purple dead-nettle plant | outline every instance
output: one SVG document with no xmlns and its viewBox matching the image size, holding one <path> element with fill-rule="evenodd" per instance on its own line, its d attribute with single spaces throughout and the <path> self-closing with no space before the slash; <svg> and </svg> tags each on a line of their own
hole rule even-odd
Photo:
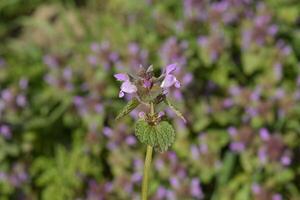
<svg viewBox="0 0 300 200">
<path fill-rule="evenodd" d="M 141 65 L 136 75 L 124 73 L 120 73 L 113 75 L 117 80 L 121 82 L 119 97 L 121 98 L 128 94 L 133 97 L 115 119 L 119 119 L 128 114 L 141 104 L 146 105 L 150 111 L 146 113 L 143 112 L 139 113 L 139 118 L 135 124 L 135 134 L 140 142 L 147 145 L 147 149 L 144 168 L 144 173 L 142 187 L 142 200 L 146 200 L 147 196 L 148 180 L 153 148 L 160 152 L 167 151 L 168 147 L 172 145 L 175 139 L 175 132 L 172 126 L 166 119 L 164 112 L 156 110 L 156 108 L 159 104 L 163 103 L 174 111 L 177 116 L 181 118 L 184 122 L 186 121 L 182 114 L 179 112 L 167 98 L 168 93 L 171 88 L 180 88 L 181 86 L 180 81 L 176 78 L 175 73 L 178 64 L 169 64 L 164 70 L 162 74 L 158 77 L 154 77 L 153 67 L 152 65 L 146 68 Z"/>
</svg>

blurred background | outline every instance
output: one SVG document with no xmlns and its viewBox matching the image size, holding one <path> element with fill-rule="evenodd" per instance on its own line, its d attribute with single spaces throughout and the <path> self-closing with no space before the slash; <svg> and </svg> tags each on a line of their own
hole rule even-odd
<svg viewBox="0 0 300 200">
<path fill-rule="evenodd" d="M 176 62 L 180 66 L 176 74 L 182 85 L 180 90 L 171 91 L 170 96 L 178 108 L 182 111 L 188 122 L 184 124 L 172 111 L 166 110 L 176 129 L 176 142 L 167 153 L 154 153 L 150 191 L 150 200 L 188 200 L 201 199 L 224 200 L 300 200 L 300 103 L 300 0 L 163 0 L 132 0 L 128 1 L 116 0 L 0 0 L 0 200 L 125 200 L 130 199 L 139 200 L 145 149 L 134 136 L 134 123 L 140 108 L 118 122 L 114 121 L 115 116 L 126 103 L 126 99 L 118 99 L 119 83 L 114 79 L 113 74 L 137 69 L 140 64 L 146 66 L 153 64 L 157 75 L 168 64 Z"/>
</svg>

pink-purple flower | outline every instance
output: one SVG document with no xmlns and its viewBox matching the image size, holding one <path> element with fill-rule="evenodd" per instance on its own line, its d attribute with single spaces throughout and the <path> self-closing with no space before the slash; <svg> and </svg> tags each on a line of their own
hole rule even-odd
<svg viewBox="0 0 300 200">
<path fill-rule="evenodd" d="M 177 65 L 176 63 L 172 64 L 171 64 L 166 67 L 165 77 L 161 84 L 161 87 L 164 88 L 168 88 L 174 85 L 175 85 L 176 88 L 180 88 L 181 84 L 180 83 L 177 79 L 173 74 L 173 73 L 176 69 Z"/>
<path fill-rule="evenodd" d="M 120 98 L 124 96 L 125 95 L 124 93 L 132 94 L 133 93 L 137 92 L 137 88 L 130 80 L 128 75 L 127 74 L 119 73 L 120 74 L 115 74 L 114 76 L 118 81 L 122 81 L 123 82 L 120 88 L 121 89 L 119 93 L 119 96 Z"/>
</svg>

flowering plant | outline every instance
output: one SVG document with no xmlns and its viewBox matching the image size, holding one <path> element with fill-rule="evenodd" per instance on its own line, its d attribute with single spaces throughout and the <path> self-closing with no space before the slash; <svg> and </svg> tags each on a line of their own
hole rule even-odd
<svg viewBox="0 0 300 200">
<path fill-rule="evenodd" d="M 163 102 L 168 106 L 182 119 L 186 121 L 182 114 L 175 108 L 167 98 L 168 91 L 171 87 L 180 88 L 180 83 L 173 73 L 178 65 L 174 63 L 167 66 L 164 72 L 158 77 L 154 77 L 153 67 L 152 65 L 147 68 L 142 67 L 141 65 L 137 75 L 130 75 L 123 73 L 116 74 L 114 75 L 117 80 L 122 82 L 119 93 L 119 97 L 124 97 L 125 93 L 134 95 L 133 99 L 128 103 L 117 117 L 116 119 L 120 119 L 121 117 L 125 116 L 141 104 L 145 104 L 149 109 L 149 113 L 140 112 L 139 115 L 140 119 L 135 123 L 135 133 L 140 142 L 147 145 L 147 149 L 144 170 L 144 174 L 142 188 L 142 199 L 146 200 L 147 198 L 148 179 L 153 149 L 154 148 L 160 152 L 167 151 L 168 147 L 171 146 L 175 139 L 175 133 L 174 129 L 170 123 L 163 119 L 163 112 L 156 113 L 155 106 Z"/>
</svg>

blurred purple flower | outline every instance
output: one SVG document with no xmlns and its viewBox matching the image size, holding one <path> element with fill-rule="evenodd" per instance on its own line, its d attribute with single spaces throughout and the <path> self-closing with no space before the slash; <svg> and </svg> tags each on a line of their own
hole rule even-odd
<svg viewBox="0 0 300 200">
<path fill-rule="evenodd" d="M 11 138 L 12 134 L 10 127 L 7 125 L 0 125 L 0 133 L 4 138 L 9 139 Z"/>
<path fill-rule="evenodd" d="M 54 56 L 50 55 L 46 55 L 43 57 L 43 61 L 45 65 L 46 64 L 49 68 L 57 68 L 59 66 L 59 62 L 58 61 Z"/>
<path fill-rule="evenodd" d="M 131 146 L 136 144 L 137 142 L 135 137 L 133 136 L 129 136 L 125 138 L 127 139 L 125 140 L 127 144 Z"/>
<path fill-rule="evenodd" d="M 208 152 L 208 145 L 204 143 L 199 146 L 199 150 L 201 154 L 204 154 Z"/>
<path fill-rule="evenodd" d="M 27 102 L 27 100 L 25 96 L 21 94 L 16 97 L 16 102 L 18 106 L 22 107 L 26 106 Z"/>
<path fill-rule="evenodd" d="M 141 47 L 136 43 L 130 43 L 128 46 L 128 65 L 134 69 L 135 70 L 137 70 L 140 64 L 141 65 L 146 65 L 147 63 L 148 55 L 148 51 L 141 49 Z"/>
<path fill-rule="evenodd" d="M 13 99 L 13 95 L 11 91 L 12 90 L 6 89 L 4 89 L 1 93 L 1 98 L 5 101 L 10 103 Z"/>
<path fill-rule="evenodd" d="M 192 145 L 190 149 L 192 157 L 194 160 L 198 160 L 200 156 L 200 153 L 198 147 L 196 145 Z"/>
<path fill-rule="evenodd" d="M 193 20 L 201 20 L 201 21 L 206 19 L 207 17 L 207 11 L 206 13 L 207 6 L 207 2 L 202 0 L 183 0 L 184 6 L 184 13 L 187 18 Z"/>
<path fill-rule="evenodd" d="M 172 200 L 177 200 L 175 192 L 170 190 L 167 190 L 166 195 L 167 198 L 165 199 Z"/>
<path fill-rule="evenodd" d="M 89 55 L 87 58 L 88 63 L 93 66 L 96 66 L 98 64 L 98 60 L 96 56 L 92 55 Z"/>
<path fill-rule="evenodd" d="M 90 46 L 90 48 L 93 52 L 98 53 L 101 49 L 101 45 L 99 43 L 95 42 L 93 42 Z"/>
<path fill-rule="evenodd" d="M 4 67 L 6 64 L 5 60 L 1 57 L 0 58 L 0 68 Z"/>
<path fill-rule="evenodd" d="M 180 183 L 177 177 L 171 177 L 169 180 L 170 183 L 173 188 L 178 189 L 180 187 Z"/>
<path fill-rule="evenodd" d="M 202 199 L 204 196 L 203 192 L 201 188 L 199 179 L 197 178 L 193 178 L 191 181 L 190 190 L 192 197 L 196 198 L 197 199 Z"/>
<path fill-rule="evenodd" d="M 165 199 L 167 192 L 167 191 L 164 187 L 160 186 L 157 190 L 155 197 L 160 200 L 161 200 Z"/>
<path fill-rule="evenodd" d="M 258 158 L 259 156 L 260 163 L 264 165 L 266 163 L 267 159 L 267 153 L 265 148 L 260 148 L 258 152 Z"/>
<path fill-rule="evenodd" d="M 253 193 L 255 194 L 259 194 L 261 191 L 261 186 L 256 183 L 252 184 L 252 187 L 251 188 Z"/>
<path fill-rule="evenodd" d="M 65 69 L 64 67 L 63 74 L 63 78 L 68 81 L 70 81 L 72 78 L 73 73 L 71 68 L 70 67 L 66 67 Z"/>
<path fill-rule="evenodd" d="M 291 163 L 291 158 L 287 155 L 283 155 L 280 160 L 281 164 L 285 166 L 289 166 Z"/>
<path fill-rule="evenodd" d="M 2 182 L 6 181 L 7 177 L 7 174 L 4 172 L 0 171 L 0 182 Z"/>
<path fill-rule="evenodd" d="M 231 126 L 232 127 L 227 128 L 229 129 L 227 130 L 231 137 L 235 137 L 238 133 L 237 134 L 237 129 L 236 128 Z"/>
<path fill-rule="evenodd" d="M 272 196 L 272 200 L 282 200 L 283 199 L 281 194 L 275 194 Z"/>
<path fill-rule="evenodd" d="M 103 134 L 107 137 L 109 138 L 110 137 L 113 135 L 113 130 L 112 129 L 108 127 L 104 127 L 103 130 Z"/>
<path fill-rule="evenodd" d="M 135 172 L 131 177 L 131 181 L 134 183 L 138 183 L 142 181 L 142 174 L 138 172 Z"/>
<path fill-rule="evenodd" d="M 269 132 L 266 128 L 263 128 L 259 130 L 260 137 L 263 141 L 267 141 L 270 137 L 270 133 Z"/>
<path fill-rule="evenodd" d="M 24 90 L 27 89 L 28 85 L 28 79 L 27 78 L 23 78 L 21 79 L 20 79 L 19 83 L 19 87 Z"/>
<path fill-rule="evenodd" d="M 240 152 L 244 151 L 245 147 L 245 144 L 241 142 L 232 142 L 230 145 L 230 149 L 235 152 Z"/>
<path fill-rule="evenodd" d="M 169 37 L 163 45 L 160 50 L 161 59 L 162 59 L 164 65 L 168 65 L 172 63 L 178 63 L 178 64 L 180 67 L 185 65 L 186 63 L 186 57 L 184 54 L 188 46 L 188 43 L 184 41 L 180 42 L 181 41 L 178 41 L 176 37 Z"/>
<path fill-rule="evenodd" d="M 234 104 L 234 103 L 233 99 L 227 98 L 225 100 L 224 98 L 223 104 L 224 108 L 229 108 L 233 106 Z"/>
</svg>

